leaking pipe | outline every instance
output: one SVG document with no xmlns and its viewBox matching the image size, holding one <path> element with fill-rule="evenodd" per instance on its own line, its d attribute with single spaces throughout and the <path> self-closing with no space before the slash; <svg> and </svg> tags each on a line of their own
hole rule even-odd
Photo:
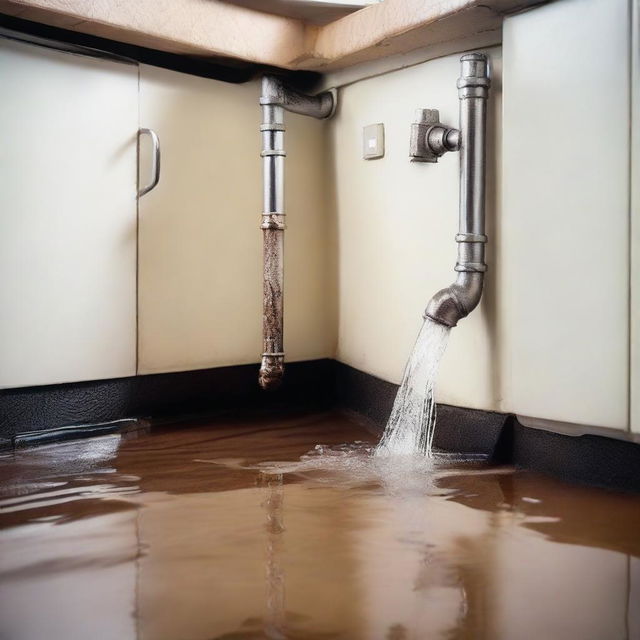
<svg viewBox="0 0 640 640">
<path fill-rule="evenodd" d="M 487 57 L 481 53 L 465 54 L 461 59 L 461 76 L 457 82 L 460 102 L 460 131 L 446 130 L 440 133 L 436 126 L 426 133 L 428 143 L 438 151 L 438 140 L 450 141 L 450 148 L 444 148 L 442 152 L 460 147 L 460 180 L 459 231 L 455 238 L 458 245 L 458 256 L 455 268 L 457 275 L 455 282 L 448 287 L 437 292 L 430 300 L 425 311 L 425 317 L 450 327 L 455 327 L 459 320 L 467 316 L 478 304 L 481 297 L 486 266 L 485 259 L 485 184 L 486 111 L 490 83 Z"/>
<path fill-rule="evenodd" d="M 260 104 L 262 108 L 262 123 L 260 128 L 262 137 L 263 187 L 263 211 L 262 215 L 263 245 L 263 350 L 259 378 L 260 386 L 264 389 L 273 389 L 280 385 L 284 371 L 283 312 L 284 265 L 283 261 L 285 220 L 284 197 L 284 162 L 285 158 L 284 137 L 285 129 L 284 110 L 321 119 L 329 118 L 333 115 L 336 105 L 336 95 L 334 91 L 324 92 L 316 96 L 304 95 L 287 87 L 277 78 L 267 75 L 262 81 Z"/>
</svg>

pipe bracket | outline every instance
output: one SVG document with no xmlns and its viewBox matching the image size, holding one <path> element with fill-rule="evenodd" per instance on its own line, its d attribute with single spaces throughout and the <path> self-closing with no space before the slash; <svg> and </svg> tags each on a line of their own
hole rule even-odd
<svg viewBox="0 0 640 640">
<path fill-rule="evenodd" d="M 281 157 L 286 157 L 286 152 L 283 150 L 265 150 L 261 152 L 260 156 L 264 158 L 265 157 L 274 157 L 272 156 Z"/>
</svg>

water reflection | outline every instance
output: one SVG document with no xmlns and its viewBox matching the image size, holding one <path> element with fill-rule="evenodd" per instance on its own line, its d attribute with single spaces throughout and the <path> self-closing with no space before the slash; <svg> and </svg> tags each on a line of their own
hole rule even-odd
<svg viewBox="0 0 640 640">
<path fill-rule="evenodd" d="M 260 476 L 262 483 L 265 487 L 266 495 L 264 506 L 266 514 L 266 523 L 265 528 L 267 533 L 266 556 L 266 605 L 265 635 L 269 638 L 279 639 L 286 638 L 285 630 L 285 575 L 282 563 L 283 544 L 282 535 L 285 530 L 284 523 L 284 510 L 283 506 L 284 496 L 283 475 L 279 473 L 271 474 L 267 473 Z"/>
<path fill-rule="evenodd" d="M 405 459 L 391 462 L 371 459 L 372 437 L 342 415 L 318 414 L 243 418 L 158 431 L 132 441 L 114 436 L 25 450 L 0 461 L 0 636 L 13 639 L 98 637 L 124 639 L 303 638 L 394 639 L 415 638 L 595 638 L 640 638 L 640 498 L 571 486 L 531 474 Z"/>
</svg>

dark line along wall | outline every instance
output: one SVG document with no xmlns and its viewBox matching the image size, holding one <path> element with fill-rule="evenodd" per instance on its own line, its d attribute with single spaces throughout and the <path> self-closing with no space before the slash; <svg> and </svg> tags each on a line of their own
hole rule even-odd
<svg viewBox="0 0 640 640">
<path fill-rule="evenodd" d="M 228 58 L 209 58 L 175 54 L 72 31 L 10 16 L 0 13 L 0 27 L 35 37 L 100 51 L 136 62 L 164 68 L 187 74 L 233 83 L 243 83 L 265 73 L 274 73 L 286 78 L 290 85 L 301 90 L 311 90 L 317 86 L 321 77 L 320 73 L 309 71 L 290 71 Z"/>
<path fill-rule="evenodd" d="M 228 409 L 248 409 L 277 407 L 282 405 L 331 406 L 333 398 L 334 363 L 330 360 L 318 360 L 306 362 L 289 363 L 283 386 L 275 392 L 266 393 L 258 388 L 258 365 L 245 365 L 172 373 L 139 376 L 115 379 L 2 390 L 0 394 L 0 438 L 10 438 L 19 433 L 77 424 L 85 425 L 146 416 L 165 417 Z"/>
<path fill-rule="evenodd" d="M 307 407 L 313 409 L 343 408 L 363 416 L 376 431 L 383 429 L 392 407 L 398 386 L 332 360 L 325 359 L 288 364 L 283 386 L 277 392 L 263 392 L 257 385 L 258 364 L 69 384 L 0 390 L 0 437 L 11 438 L 17 434 L 66 425 L 99 423 L 137 417 L 174 417 L 222 410 L 277 409 L 288 407 Z M 566 481 L 613 489 L 640 492 L 640 444 L 601 436 L 572 436 L 524 427 L 511 415 L 438 404 L 438 425 L 435 438 L 435 446 L 446 451 L 483 454 L 493 463 L 503 463 L 546 473 Z"/>
</svg>

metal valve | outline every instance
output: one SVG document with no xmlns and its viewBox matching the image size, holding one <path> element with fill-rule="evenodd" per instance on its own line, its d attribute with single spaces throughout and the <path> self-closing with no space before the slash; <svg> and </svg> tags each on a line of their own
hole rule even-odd
<svg viewBox="0 0 640 640">
<path fill-rule="evenodd" d="M 448 151 L 456 151 L 460 149 L 460 131 L 446 126 L 439 122 L 439 111 L 435 109 L 417 109 L 416 114 L 416 120 L 411 126 L 410 151 L 410 158 L 412 162 L 425 162 L 436 163 L 441 156 Z"/>
</svg>

